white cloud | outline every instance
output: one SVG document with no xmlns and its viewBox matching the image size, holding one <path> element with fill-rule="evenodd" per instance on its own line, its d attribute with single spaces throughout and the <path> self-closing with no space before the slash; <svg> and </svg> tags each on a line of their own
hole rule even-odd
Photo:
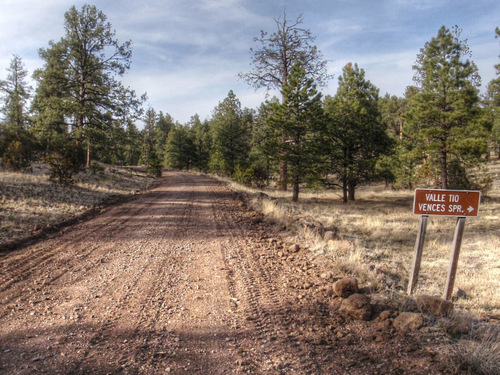
<svg viewBox="0 0 500 375">
<path fill-rule="evenodd" d="M 334 93 L 338 76 L 346 62 L 357 62 L 366 72 L 366 76 L 384 93 L 402 95 L 413 75 L 411 67 L 420 48 L 435 35 L 442 23 L 449 27 L 457 24 L 464 28 L 463 38 L 467 38 L 484 84 L 494 77 L 493 65 L 498 63 L 499 45 L 493 34 L 498 22 L 500 4 L 493 0 L 486 0 L 479 6 L 465 0 L 438 2 L 431 0 L 361 0 L 357 1 L 331 0 L 311 0 L 307 2 L 255 0 L 146 0 L 142 1 L 117 0 L 97 2 L 96 6 L 107 16 L 121 42 L 131 39 L 133 43 L 132 68 L 124 78 L 124 83 L 139 93 L 147 91 L 152 107 L 169 113 L 183 123 L 196 112 L 202 117 L 209 116 L 214 107 L 233 89 L 243 106 L 256 107 L 265 99 L 265 90 L 254 91 L 237 78 L 237 73 L 250 70 L 249 48 L 256 47 L 252 39 L 263 30 L 273 33 L 275 26 L 273 18 L 280 16 L 285 8 L 290 20 L 304 12 L 304 27 L 311 29 L 324 58 L 330 60 L 329 69 L 336 77 L 323 92 L 330 94 Z M 3 0 L 0 15 L 0 79 L 4 78 L 13 53 L 19 54 L 30 72 L 43 66 L 37 52 L 39 48 L 48 46 L 49 40 L 58 40 L 64 33 L 64 14 L 72 5 L 66 0 Z M 75 0 L 75 7 L 80 8 L 87 0 Z"/>
</svg>

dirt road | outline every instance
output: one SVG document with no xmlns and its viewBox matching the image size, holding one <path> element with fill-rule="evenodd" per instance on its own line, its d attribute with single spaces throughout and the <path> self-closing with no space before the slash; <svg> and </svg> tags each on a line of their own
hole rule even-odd
<svg viewBox="0 0 500 375">
<path fill-rule="evenodd" d="M 94 218 L 71 227 L 40 242 L 0 256 L 0 374 L 60 373 L 65 374 L 223 374 L 245 373 L 266 374 L 295 374 L 436 373 L 439 364 L 427 350 L 420 350 L 418 338 L 392 335 L 368 322 L 351 324 L 331 312 L 331 306 L 320 292 L 325 281 L 318 277 L 316 267 L 301 254 L 285 255 L 258 215 L 247 210 L 226 187 L 207 177 L 168 171 L 155 188 L 131 201 L 111 208 Z M 377 331 L 385 341 L 380 342 Z"/>
</svg>

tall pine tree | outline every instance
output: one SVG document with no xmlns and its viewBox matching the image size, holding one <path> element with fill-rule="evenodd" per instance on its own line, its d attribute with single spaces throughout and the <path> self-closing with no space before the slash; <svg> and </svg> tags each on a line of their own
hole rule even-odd
<svg viewBox="0 0 500 375">
<path fill-rule="evenodd" d="M 314 43 L 315 39 L 310 30 L 302 27 L 303 21 L 302 15 L 291 21 L 284 12 L 282 17 L 275 18 L 276 30 L 271 34 L 262 30 L 259 37 L 255 37 L 254 41 L 258 43 L 258 47 L 250 49 L 252 69 L 249 73 L 240 73 L 239 77 L 246 80 L 252 87 L 257 88 L 264 87 L 268 90 L 275 89 L 281 90 L 283 105 L 287 99 L 282 88 L 287 84 L 293 67 L 297 63 L 301 63 L 308 77 L 314 79 L 316 83 L 321 86 L 325 85 L 331 77 L 327 71 L 327 60 L 324 60 L 322 54 Z M 287 165 L 285 161 L 280 168 L 280 190 L 287 190 Z"/>
<path fill-rule="evenodd" d="M 355 199 L 355 189 L 360 182 L 373 178 L 376 174 L 375 167 L 379 156 L 389 151 L 392 145 L 392 141 L 386 131 L 386 124 L 382 121 L 378 104 L 378 89 L 370 81 L 365 79 L 365 73 L 363 69 L 359 69 L 358 65 L 349 63 L 343 69 L 343 74 L 339 78 L 339 83 L 336 95 L 332 97 L 327 97 L 325 101 L 325 110 L 328 116 L 327 144 L 329 148 L 328 153 L 328 164 L 330 173 L 338 177 L 342 186 L 344 203 Z"/>
<path fill-rule="evenodd" d="M 468 59 L 470 52 L 466 42 L 459 39 L 461 30 L 455 27 L 453 32 L 443 26 L 438 32 L 437 36 L 433 38 L 421 49 L 413 68 L 415 72 L 414 80 L 417 84 L 418 92 L 409 99 L 406 117 L 406 131 L 411 132 L 416 138 L 415 151 L 420 153 L 422 162 L 420 169 L 423 175 L 437 182 L 436 185 L 443 189 L 454 188 L 467 188 L 470 184 L 469 170 L 480 163 L 487 151 L 486 130 L 481 123 L 482 114 L 479 105 L 478 88 L 480 84 L 480 79 L 476 65 Z"/>
<path fill-rule="evenodd" d="M 28 74 L 20 57 L 14 54 L 9 67 L 6 80 L 0 80 L 0 92 L 3 104 L 0 108 L 3 118 L 0 124 L 0 158 L 2 158 L 2 166 L 8 168 L 16 170 L 20 170 L 29 166 L 33 155 L 33 151 L 35 144 L 32 134 L 28 130 L 28 119 L 26 107 L 31 95 L 31 89 L 26 82 L 26 78 Z"/>
<path fill-rule="evenodd" d="M 291 177 L 291 183 L 293 191 L 292 201 L 297 202 L 299 197 L 300 184 L 310 180 L 318 175 L 317 170 L 320 152 L 319 145 L 324 123 L 321 95 L 317 90 L 312 78 L 307 77 L 305 69 L 299 61 L 293 67 L 287 81 L 282 90 L 287 99 L 283 104 L 274 104 L 274 112 L 268 120 L 268 125 L 273 134 L 273 146 L 276 156 L 283 162 L 287 163 Z"/>
<path fill-rule="evenodd" d="M 131 42 L 119 43 L 115 38 L 115 33 L 105 15 L 94 6 L 85 4 L 79 12 L 74 5 L 65 15 L 65 36 L 58 42 L 50 41 L 50 48 L 39 50 L 40 57 L 45 61 L 45 67 L 34 73 L 38 84 L 34 108 L 37 115 L 39 134 L 50 135 L 56 133 L 66 132 L 73 138 L 85 144 L 87 151 L 87 164 L 90 163 L 92 145 L 102 134 L 110 130 L 111 119 L 123 119 L 130 115 L 139 115 L 141 105 L 146 97 L 137 98 L 134 91 L 124 87 L 118 79 L 129 69 L 131 61 Z"/>
<path fill-rule="evenodd" d="M 215 108 L 213 116 L 210 123 L 213 145 L 210 163 L 210 169 L 217 173 L 228 176 L 232 176 L 235 172 L 238 165 L 244 167 L 248 159 L 248 155 L 250 147 L 249 128 L 249 123 L 241 108 L 241 104 L 232 90 L 230 90 L 226 98 Z"/>
<path fill-rule="evenodd" d="M 487 90 L 487 95 L 486 104 L 490 111 L 491 116 L 492 120 L 492 127 L 490 139 L 494 146 L 496 150 L 499 160 L 500 158 L 500 64 L 496 64 L 495 66 L 497 77 L 489 82 Z M 500 38 L 500 28 L 497 27 L 495 30 L 495 38 Z"/>
<path fill-rule="evenodd" d="M 26 108 L 28 101 L 30 100 L 32 88 L 27 84 L 26 79 L 28 77 L 28 73 L 24 66 L 24 64 L 19 56 L 14 55 L 11 61 L 9 68 L 7 69 L 9 73 L 6 80 L 0 80 L 0 93 L 2 94 L 3 104 L 0 109 L 4 116 L 3 121 L 6 124 L 16 129 L 24 129 L 27 121 Z"/>
</svg>

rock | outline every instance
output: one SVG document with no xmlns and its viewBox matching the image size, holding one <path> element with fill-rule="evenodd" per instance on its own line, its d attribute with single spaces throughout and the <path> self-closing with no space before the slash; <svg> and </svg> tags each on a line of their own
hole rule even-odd
<svg viewBox="0 0 500 375">
<path fill-rule="evenodd" d="M 368 296 L 356 293 L 347 298 L 343 300 L 340 307 L 340 311 L 345 314 L 355 319 L 369 321 L 372 313 L 371 301 Z"/>
<path fill-rule="evenodd" d="M 384 310 L 379 314 L 378 319 L 381 321 L 385 321 L 391 318 L 391 311 L 389 310 Z"/>
<path fill-rule="evenodd" d="M 292 245 L 288 248 L 288 251 L 291 253 L 296 253 L 300 250 L 300 246 L 298 244 L 294 244 Z"/>
<path fill-rule="evenodd" d="M 338 233 L 339 231 L 337 227 L 333 226 L 327 226 L 329 227 L 324 227 L 324 232 L 323 239 L 326 241 L 333 240 L 338 238 Z"/>
<path fill-rule="evenodd" d="M 438 297 L 436 297 L 425 295 L 421 295 L 416 297 L 416 302 L 421 312 L 430 313 L 436 316 L 442 317 L 447 316 L 452 312 L 454 306 L 451 301 L 447 301 Z"/>
<path fill-rule="evenodd" d="M 325 233 L 325 229 L 321 223 L 313 219 L 310 219 L 303 222 L 303 227 L 308 228 L 311 232 L 316 234 L 323 238 Z"/>
<path fill-rule="evenodd" d="M 358 283 L 356 278 L 349 277 L 338 280 L 333 286 L 335 294 L 340 297 L 345 298 L 346 298 L 356 293 L 358 293 Z"/>
<path fill-rule="evenodd" d="M 323 238 L 326 242 L 327 241 L 333 240 L 337 238 L 337 234 L 335 232 L 331 231 L 326 231 Z"/>
<path fill-rule="evenodd" d="M 411 332 L 417 330 L 423 326 L 424 320 L 422 314 L 418 313 L 407 312 L 403 312 L 396 317 L 393 322 L 393 325 L 396 330 L 402 332 Z"/>
<path fill-rule="evenodd" d="M 334 276 L 333 273 L 334 272 L 329 271 L 322 273 L 320 276 L 320 278 L 327 280 L 332 280 Z"/>
<path fill-rule="evenodd" d="M 457 287 L 456 289 L 455 287 L 455 292 L 453 294 L 452 298 L 455 299 L 468 299 L 468 296 L 465 291 Z"/>
<path fill-rule="evenodd" d="M 260 193 L 255 194 L 255 197 L 260 200 L 264 199 L 268 199 L 269 197 L 269 195 L 262 192 L 258 192 Z"/>
</svg>

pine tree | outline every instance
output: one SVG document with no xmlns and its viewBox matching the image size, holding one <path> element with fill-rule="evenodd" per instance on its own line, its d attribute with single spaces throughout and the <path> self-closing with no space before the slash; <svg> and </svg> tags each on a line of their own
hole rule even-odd
<svg viewBox="0 0 500 375">
<path fill-rule="evenodd" d="M 155 131 L 155 127 L 157 120 L 157 116 L 155 111 L 153 108 L 149 108 L 146 112 L 144 119 L 145 126 L 143 131 L 144 135 L 143 152 L 142 159 L 147 168 L 147 172 L 151 175 L 156 177 L 160 177 L 162 173 L 162 161 L 156 148 L 154 136 Z"/>
<path fill-rule="evenodd" d="M 376 170 L 377 176 L 385 181 L 387 187 L 390 183 L 393 187 L 395 183 L 401 184 L 407 166 L 402 163 L 401 157 L 404 152 L 403 141 L 405 135 L 403 131 L 404 125 L 403 117 L 405 109 L 406 103 L 405 99 L 387 94 L 379 100 L 379 107 L 381 114 L 381 118 L 387 128 L 387 133 L 396 146 L 393 153 L 381 156 L 377 163 Z"/>
<path fill-rule="evenodd" d="M 193 115 L 188 125 L 192 135 L 193 149 L 194 153 L 192 158 L 192 167 L 197 169 L 198 171 L 207 172 L 209 164 L 212 141 L 210 133 L 210 129 L 209 122 L 206 120 L 202 122 L 198 115 Z"/>
<path fill-rule="evenodd" d="M 302 14 L 294 21 L 290 22 L 285 12 L 282 17 L 274 19 L 277 30 L 270 35 L 262 30 L 260 36 L 253 39 L 260 45 L 255 49 L 250 48 L 251 60 L 254 69 L 247 73 L 240 73 L 239 77 L 245 79 L 253 88 L 279 89 L 282 94 L 283 105 L 287 99 L 283 92 L 283 88 L 287 83 L 293 67 L 296 63 L 301 63 L 308 77 L 313 79 L 320 86 L 325 85 L 331 77 L 327 72 L 327 63 L 314 43 L 315 39 L 310 30 L 302 28 L 303 18 Z M 287 164 L 283 163 L 280 168 L 280 190 L 287 190 Z"/>
<path fill-rule="evenodd" d="M 490 137 L 490 139 L 496 149 L 498 155 L 498 159 L 500 159 L 500 64 L 496 64 L 495 66 L 497 77 L 489 82 L 487 90 L 487 96 L 486 103 L 487 107 L 490 111 L 492 126 Z M 497 27 L 495 31 L 495 38 L 500 38 L 500 28 Z"/>
<path fill-rule="evenodd" d="M 141 157 L 141 146 L 143 141 L 141 133 L 137 127 L 131 119 L 129 119 L 126 126 L 125 133 L 124 156 L 124 165 L 130 165 L 134 166 L 139 165 Z"/>
<path fill-rule="evenodd" d="M 20 170 L 28 167 L 33 157 L 33 152 L 35 148 L 35 141 L 27 126 L 27 115 L 26 107 L 31 95 L 31 89 L 26 82 L 26 78 L 28 74 L 20 57 L 14 54 L 9 67 L 6 80 L 0 80 L 0 93 L 2 97 L 3 104 L 0 110 L 3 115 L 3 120 L 0 124 L 0 153 L 1 163 L 3 167 L 15 170 Z"/>
<path fill-rule="evenodd" d="M 193 140 L 191 136 L 190 129 L 186 126 L 177 124 L 170 131 L 167 139 L 165 153 L 165 163 L 166 167 L 171 169 L 186 170 L 192 169 L 194 150 Z"/>
<path fill-rule="evenodd" d="M 142 103 L 146 97 L 137 98 L 134 91 L 124 87 L 118 79 L 129 69 L 131 61 L 131 41 L 120 44 L 115 38 L 115 34 L 105 15 L 94 6 L 84 4 L 80 12 L 73 6 L 65 15 L 65 36 L 58 42 L 50 42 L 50 48 L 39 50 L 40 57 L 46 62 L 44 68 L 35 72 L 35 78 L 38 82 L 34 106 L 39 134 L 46 137 L 66 133 L 78 141 L 85 143 L 87 151 L 87 166 L 90 162 L 92 144 L 110 129 L 111 119 L 122 119 L 132 116 L 139 117 Z"/>
<path fill-rule="evenodd" d="M 26 106 L 31 97 L 31 87 L 25 82 L 28 75 L 21 58 L 17 55 L 13 55 L 10 66 L 7 70 L 9 73 L 6 80 L 0 80 L 0 93 L 2 93 L 3 105 L 0 109 L 4 116 L 3 122 L 16 129 L 25 129 L 27 120 L 26 110 Z"/>
<path fill-rule="evenodd" d="M 215 108 L 213 116 L 210 122 L 213 143 L 210 164 L 210 168 L 213 172 L 227 176 L 231 176 L 235 173 L 237 165 L 244 167 L 247 162 L 250 147 L 249 130 L 250 125 L 241 108 L 241 104 L 232 90 L 230 90 L 226 98 Z"/>
<path fill-rule="evenodd" d="M 261 187 L 269 185 L 269 181 L 272 175 L 279 173 L 279 166 L 276 158 L 273 158 L 274 152 L 271 146 L 274 140 L 275 135 L 272 131 L 268 124 L 268 119 L 272 116 L 274 109 L 281 103 L 277 97 L 274 97 L 269 100 L 261 104 L 259 108 L 252 124 L 251 147 L 249 158 L 251 168 L 253 171 L 254 182 Z"/>
<path fill-rule="evenodd" d="M 288 81 L 283 87 L 283 94 L 288 99 L 283 103 L 273 105 L 273 114 L 268 121 L 268 125 L 274 135 L 273 139 L 275 154 L 282 162 L 286 162 L 288 166 L 293 190 L 292 201 L 297 202 L 299 196 L 300 184 L 317 176 L 317 170 L 319 154 L 320 135 L 324 124 L 321 95 L 316 89 L 313 79 L 306 76 L 306 71 L 299 61 L 292 69 Z"/>
<path fill-rule="evenodd" d="M 329 145 L 328 156 L 328 162 L 330 173 L 337 176 L 341 183 L 344 203 L 355 198 L 355 189 L 360 182 L 374 178 L 376 174 L 375 166 L 379 157 L 389 151 L 392 146 L 392 142 L 386 131 L 386 124 L 382 121 L 378 104 L 378 90 L 370 81 L 365 79 L 365 73 L 363 69 L 359 69 L 358 65 L 349 63 L 343 69 L 343 74 L 339 78 L 339 83 L 336 95 L 332 97 L 327 97 L 325 101 L 325 110 L 328 116 L 327 144 Z"/>
<path fill-rule="evenodd" d="M 418 92 L 409 99 L 409 109 L 406 115 L 407 130 L 416 136 L 415 150 L 422 155 L 422 166 L 420 170 L 432 180 L 438 181 L 438 186 L 443 189 L 451 188 L 463 188 L 470 185 L 468 170 L 480 163 L 487 151 L 486 130 L 481 123 L 482 114 L 479 105 L 478 90 L 480 79 L 476 65 L 465 57 L 471 56 L 466 41 L 459 40 L 461 30 L 455 27 L 453 32 L 443 26 L 438 30 L 438 35 L 425 44 L 417 56 L 417 60 L 413 68 L 415 72 L 414 80 L 417 84 Z"/>
<path fill-rule="evenodd" d="M 157 122 L 155 126 L 154 135 L 155 146 L 157 150 L 164 150 L 165 148 L 169 132 L 175 126 L 175 122 L 171 115 L 167 113 L 165 115 L 161 110 L 158 114 Z"/>
</svg>

